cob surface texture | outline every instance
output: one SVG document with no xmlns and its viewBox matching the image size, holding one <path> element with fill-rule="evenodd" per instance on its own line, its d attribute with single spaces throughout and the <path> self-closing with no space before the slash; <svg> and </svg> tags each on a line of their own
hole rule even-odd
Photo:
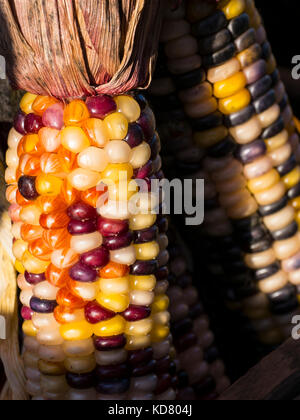
<svg viewBox="0 0 300 420">
<path fill-rule="evenodd" d="M 291 110 L 270 49 L 260 17 L 252 1 L 234 1 L 220 2 L 219 8 L 212 4 L 204 4 L 198 1 L 188 1 L 175 11 L 167 13 L 162 35 L 163 51 L 168 72 L 159 68 L 159 77 L 152 86 L 151 94 L 157 96 L 156 105 L 165 97 L 164 103 L 168 105 L 179 124 L 166 123 L 164 129 L 160 129 L 163 138 L 169 138 L 168 147 L 185 177 L 202 177 L 206 179 L 206 233 L 212 238 L 211 254 L 215 272 L 225 273 L 229 279 L 228 292 L 234 291 L 247 315 L 254 320 L 253 324 L 263 342 L 274 345 L 290 335 L 290 324 L 292 315 L 298 308 L 296 284 L 298 275 L 299 235 L 297 221 L 297 202 L 299 179 L 297 160 L 299 147 Z M 173 130 L 175 139 L 168 135 L 168 128 Z"/>
<path fill-rule="evenodd" d="M 171 349 L 168 308 L 169 302 L 166 292 L 168 284 L 163 274 L 168 261 L 168 254 L 163 246 L 167 222 L 163 216 L 158 216 L 152 211 L 157 204 L 152 198 L 149 178 L 162 178 L 159 138 L 155 130 L 155 118 L 143 96 L 130 94 L 113 97 L 102 95 L 64 104 L 53 98 L 27 94 L 21 99 L 20 108 L 8 138 L 6 181 L 8 185 L 6 196 L 10 204 L 9 211 L 13 224 L 15 267 L 19 273 L 18 282 L 21 292 L 24 341 L 24 362 L 27 381 L 26 390 L 33 399 L 41 400 L 174 399 L 176 395 L 173 387 Z M 128 200 L 137 198 L 137 211 L 130 213 Z M 149 181 L 143 191 L 138 189 L 137 179 Z M 160 274 L 157 282 L 156 274 L 159 270 Z"/>
</svg>

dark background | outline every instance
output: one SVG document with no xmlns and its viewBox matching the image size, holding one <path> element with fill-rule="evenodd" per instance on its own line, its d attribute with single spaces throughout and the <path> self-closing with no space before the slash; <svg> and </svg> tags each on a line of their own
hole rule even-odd
<svg viewBox="0 0 300 420">
<path fill-rule="evenodd" d="M 296 55 L 300 55 L 300 0 L 256 0 L 256 6 L 259 10 L 263 18 L 269 41 L 273 50 L 274 54 L 281 69 L 281 73 L 290 97 L 296 116 L 300 117 L 300 81 L 294 81 L 291 76 L 291 72 L 293 67 L 292 61 L 292 57 Z"/>
</svg>

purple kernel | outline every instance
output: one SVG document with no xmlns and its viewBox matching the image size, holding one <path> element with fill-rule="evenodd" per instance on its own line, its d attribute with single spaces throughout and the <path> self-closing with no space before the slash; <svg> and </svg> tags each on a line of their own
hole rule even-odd
<svg viewBox="0 0 300 420">
<path fill-rule="evenodd" d="M 100 322 L 108 320 L 114 317 L 115 313 L 106 309 L 101 306 L 96 302 L 90 302 L 86 305 L 85 310 L 85 317 L 87 321 L 91 324 L 96 324 Z"/>
<path fill-rule="evenodd" d="M 17 114 L 14 120 L 14 127 L 17 132 L 23 135 L 25 135 L 26 134 L 25 125 L 26 114 L 24 113 L 20 110 Z"/>
<path fill-rule="evenodd" d="M 142 320 L 148 318 L 151 314 L 151 308 L 149 307 L 140 306 L 130 305 L 126 311 L 122 314 L 125 320 L 129 322 L 133 322 Z"/>
<path fill-rule="evenodd" d="M 21 195 L 27 200 L 28 200 L 32 201 L 37 199 L 39 195 L 36 189 L 35 183 L 36 179 L 36 177 L 28 176 L 21 176 L 18 182 L 18 188 Z"/>
<path fill-rule="evenodd" d="M 96 209 L 89 205 L 83 202 L 77 202 L 68 208 L 67 213 L 70 218 L 74 220 L 79 221 L 93 220 L 97 218 L 97 213 Z"/>
<path fill-rule="evenodd" d="M 81 255 L 80 259 L 82 263 L 90 267 L 95 268 L 99 268 L 103 267 L 108 264 L 109 260 L 109 250 L 104 247 L 100 247 L 98 248 L 90 251 L 86 253 Z"/>
<path fill-rule="evenodd" d="M 97 271 L 86 265 L 81 262 L 79 262 L 70 268 L 69 273 L 70 277 L 74 280 L 80 282 L 87 283 L 91 283 L 96 281 L 97 277 Z"/>
<path fill-rule="evenodd" d="M 27 115 L 25 119 L 25 129 L 27 133 L 37 134 L 42 127 L 44 126 L 43 124 L 42 117 L 39 116 L 33 113 L 31 113 Z"/>
<path fill-rule="evenodd" d="M 128 231 L 128 232 L 121 234 L 117 236 L 113 236 L 105 237 L 103 243 L 108 250 L 113 251 L 124 248 L 128 247 L 133 241 L 133 236 L 132 232 Z"/>
<path fill-rule="evenodd" d="M 113 98 L 107 95 L 100 95 L 98 96 L 90 97 L 86 100 L 86 104 L 89 110 L 91 115 L 95 118 L 104 119 L 107 115 L 116 111 L 117 110 L 117 106 Z"/>
<path fill-rule="evenodd" d="M 40 274 L 36 274 L 30 273 L 26 271 L 25 274 L 25 276 L 26 282 L 34 286 L 46 280 L 46 278 L 45 273 Z"/>
<path fill-rule="evenodd" d="M 74 236 L 77 235 L 87 234 L 92 233 L 96 231 L 96 220 L 90 220 L 80 221 L 72 219 L 68 225 L 68 230 L 70 234 Z"/>
</svg>

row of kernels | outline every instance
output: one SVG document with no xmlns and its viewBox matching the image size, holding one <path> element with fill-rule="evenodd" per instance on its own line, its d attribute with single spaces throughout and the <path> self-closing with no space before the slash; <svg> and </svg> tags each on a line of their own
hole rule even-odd
<svg viewBox="0 0 300 420">
<path fill-rule="evenodd" d="M 241 137 L 241 143 L 248 143 L 254 140 L 261 132 L 267 122 L 273 124 L 279 114 L 279 109 L 274 107 L 271 111 L 272 115 L 262 116 L 259 121 L 258 119 L 250 119 L 249 122 L 230 130 L 232 135 L 237 142 Z M 274 187 L 270 194 L 267 194 L 264 190 L 259 191 L 256 189 L 252 182 L 249 183 L 251 192 L 256 193 L 256 197 L 260 205 L 265 205 L 270 204 L 269 200 L 274 199 L 274 194 L 280 197 L 280 195 L 284 195 L 284 189 L 282 184 L 278 183 L 279 179 L 279 175 L 277 173 L 270 171 L 270 174 L 267 174 L 262 181 L 266 181 L 264 184 L 264 189 L 267 189 L 266 182 L 269 183 L 267 187 Z M 227 75 L 231 76 L 223 82 L 221 79 L 222 72 L 220 72 L 220 79 L 217 79 L 217 72 L 213 68 L 209 73 L 210 81 L 216 82 L 214 92 L 220 98 L 225 88 L 225 93 L 232 94 L 234 93 L 230 90 L 233 78 L 240 89 L 242 89 L 246 86 L 245 74 L 241 73 L 230 73 L 230 67 L 228 67 Z M 265 86 L 253 85 L 248 88 L 251 94 L 254 99 L 266 91 L 269 81 L 267 80 L 263 82 Z M 242 56 L 238 56 L 239 63 L 242 67 L 249 66 L 259 58 L 254 53 L 249 55 L 251 58 L 251 64 L 247 58 L 246 60 L 247 55 L 245 53 L 245 60 Z M 286 279 L 286 278 L 281 271 L 281 283 L 279 279 L 279 284 L 282 285 Z M 250 103 L 250 94 L 249 95 L 249 103 L 245 103 L 241 108 L 235 111 L 239 111 Z M 226 108 L 220 110 L 222 110 L 226 115 L 227 111 Z M 222 70 L 224 71 L 226 65 L 225 63 Z M 259 52 L 259 48 L 257 48 L 257 53 Z M 249 118 L 251 118 L 251 114 L 250 112 Z M 244 133 L 246 137 L 243 139 Z M 259 122 L 262 121 L 263 125 Z"/>
</svg>

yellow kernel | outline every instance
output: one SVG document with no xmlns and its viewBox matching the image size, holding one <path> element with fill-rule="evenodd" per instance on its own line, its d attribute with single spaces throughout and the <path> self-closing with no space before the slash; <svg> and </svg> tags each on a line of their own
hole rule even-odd
<svg viewBox="0 0 300 420">
<path fill-rule="evenodd" d="M 102 293 L 109 293 L 122 294 L 129 293 L 129 277 L 121 277 L 119 278 L 113 278 L 109 279 L 101 278 L 99 283 L 100 289 Z"/>
<path fill-rule="evenodd" d="M 246 89 L 244 89 L 234 95 L 231 96 L 226 98 L 219 101 L 219 108 L 222 113 L 226 115 L 237 112 L 245 108 L 249 105 L 251 101 L 251 97 L 250 92 Z"/>
<path fill-rule="evenodd" d="M 243 72 L 239 72 L 234 75 L 222 81 L 220 81 L 214 84 L 214 94 L 217 98 L 222 99 L 233 95 L 237 93 L 241 90 L 244 89 L 247 83 L 246 77 Z"/>
<path fill-rule="evenodd" d="M 166 326 L 160 325 L 155 325 L 152 331 L 151 335 L 151 339 L 152 343 L 157 343 L 162 341 L 166 339 L 170 333 L 170 328 Z"/>
<path fill-rule="evenodd" d="M 42 174 L 36 178 L 36 189 L 37 191 L 40 195 L 55 196 L 60 194 L 63 183 L 63 180 L 59 178 L 52 175 Z"/>
<path fill-rule="evenodd" d="M 127 119 L 130 123 L 137 121 L 140 117 L 141 113 L 141 110 L 139 105 L 135 99 L 134 99 L 130 96 L 123 95 L 115 98 L 114 99 L 117 105 L 118 112 L 121 112 Z"/>
<path fill-rule="evenodd" d="M 126 322 L 124 318 L 119 315 L 118 315 L 113 318 L 107 321 L 104 321 L 97 324 L 93 326 L 94 333 L 96 336 L 105 337 L 109 337 L 117 335 L 120 335 L 124 333 L 125 329 Z"/>
<path fill-rule="evenodd" d="M 118 313 L 124 312 L 128 307 L 130 303 L 130 299 L 128 295 L 124 294 L 111 293 L 109 294 L 99 293 L 96 299 L 99 304 L 105 308 L 111 311 Z"/>
<path fill-rule="evenodd" d="M 28 114 L 32 113 L 33 111 L 33 107 L 32 109 L 33 104 L 37 97 L 38 96 L 30 93 L 26 93 L 21 100 L 20 105 L 21 110 L 25 113 Z"/>
<path fill-rule="evenodd" d="M 297 166 L 295 169 L 283 177 L 282 180 L 284 183 L 287 190 L 289 190 L 300 182 L 300 168 Z"/>
<path fill-rule="evenodd" d="M 273 169 L 266 174 L 260 177 L 253 179 L 248 182 L 248 187 L 250 191 L 254 194 L 267 190 L 272 187 L 280 181 L 280 177 L 278 172 L 274 169 Z"/>
<path fill-rule="evenodd" d="M 93 333 L 93 329 L 91 324 L 90 324 L 86 321 L 78 321 L 80 322 L 75 322 L 66 324 L 61 326 L 60 328 L 60 332 L 63 339 L 67 341 L 77 341 L 86 340 L 91 337 L 92 337 Z"/>
<path fill-rule="evenodd" d="M 66 368 L 65 368 L 63 363 L 59 362 L 52 362 L 43 360 L 39 360 L 38 364 L 38 368 L 40 372 L 44 375 L 51 376 L 60 376 L 65 374 L 66 372 Z"/>
<path fill-rule="evenodd" d="M 141 230 L 149 228 L 155 224 L 157 217 L 156 215 L 148 214 L 140 214 L 133 216 L 130 220 L 130 229 L 135 231 L 136 230 Z"/>
<path fill-rule="evenodd" d="M 136 252 L 136 253 L 137 260 L 148 261 L 146 260 L 151 260 L 157 258 L 158 254 L 159 254 L 160 250 L 159 246 L 157 242 L 148 242 L 150 243 L 140 244 L 134 245 Z"/>
<path fill-rule="evenodd" d="M 167 295 L 158 295 L 160 296 L 156 296 L 154 302 L 152 306 L 152 313 L 155 314 L 153 313 L 163 312 L 167 310 L 169 306 L 170 301 Z"/>
<path fill-rule="evenodd" d="M 130 287 L 132 290 L 149 291 L 153 291 L 156 285 L 156 279 L 154 275 L 146 276 L 135 276 L 131 275 L 130 278 Z"/>
<path fill-rule="evenodd" d="M 275 136 L 271 138 L 265 140 L 265 143 L 267 147 L 268 152 L 271 152 L 281 147 L 287 143 L 288 139 L 288 132 L 285 130 L 282 131 L 282 132 Z"/>
<path fill-rule="evenodd" d="M 151 335 L 147 335 L 149 336 L 127 336 L 127 341 L 126 350 L 131 351 L 139 350 L 147 348 L 151 346 Z"/>
<path fill-rule="evenodd" d="M 37 329 L 34 326 L 32 322 L 33 321 L 25 321 L 23 324 L 22 329 L 25 335 L 31 337 L 36 337 L 37 333 Z"/>
<path fill-rule="evenodd" d="M 153 322 L 151 318 L 147 318 L 149 319 L 140 320 L 142 321 L 128 322 L 126 323 L 125 334 L 132 336 L 148 336 L 151 332 L 153 326 Z"/>
<path fill-rule="evenodd" d="M 300 197 L 298 197 L 294 199 L 289 202 L 290 205 L 296 210 L 300 210 Z"/>
<path fill-rule="evenodd" d="M 234 19 L 234 18 L 238 16 L 244 12 L 246 8 L 246 4 L 245 0 L 232 0 L 222 8 L 222 10 L 228 20 Z"/>
<path fill-rule="evenodd" d="M 118 112 L 111 114 L 104 119 L 104 123 L 108 133 L 110 140 L 120 140 L 124 139 L 127 135 L 128 131 L 128 121 L 126 117 L 122 113 Z"/>
<path fill-rule="evenodd" d="M 127 163 L 123 164 L 109 164 L 106 168 L 101 174 L 101 178 L 102 182 L 106 183 L 111 186 L 111 183 L 117 183 L 121 181 L 121 182 L 130 181 L 133 176 L 133 168 L 131 164 Z"/>
<path fill-rule="evenodd" d="M 24 274 L 25 273 L 25 269 L 21 261 L 17 260 L 16 259 L 14 266 L 17 272 L 21 274 Z"/>
</svg>

